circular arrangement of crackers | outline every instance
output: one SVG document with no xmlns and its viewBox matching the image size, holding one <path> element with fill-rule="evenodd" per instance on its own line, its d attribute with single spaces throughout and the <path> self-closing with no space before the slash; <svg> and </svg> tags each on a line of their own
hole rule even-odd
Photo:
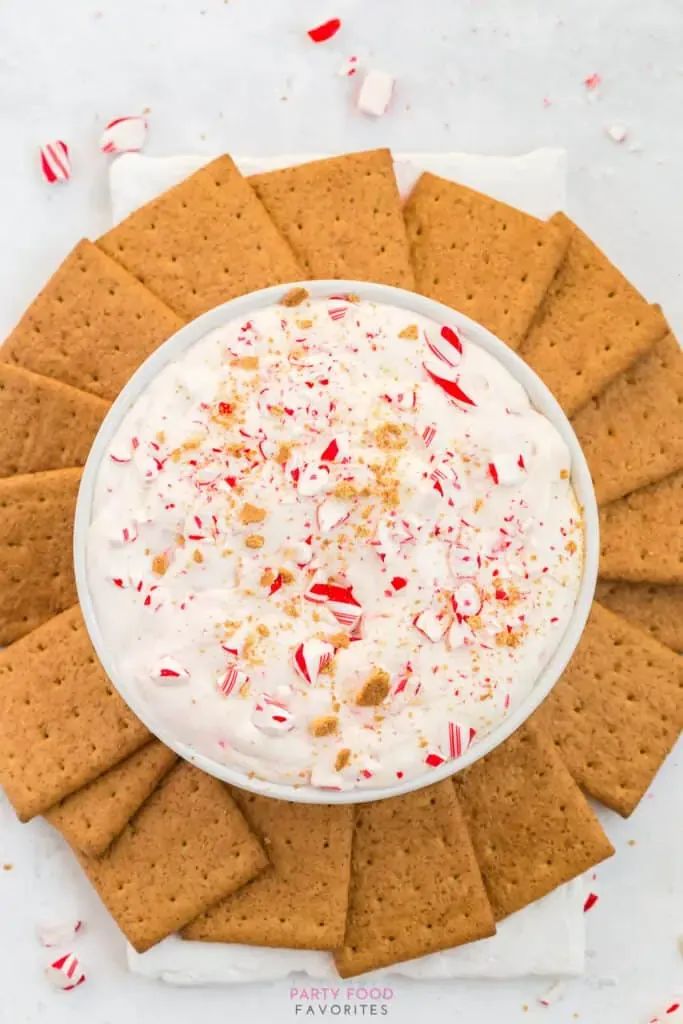
<svg viewBox="0 0 683 1024">
<path fill-rule="evenodd" d="M 491 935 L 498 921 L 591 867 L 614 852 L 583 792 L 624 815 L 632 813 L 679 734 L 683 721 L 683 558 L 680 527 L 683 480 L 683 358 L 659 308 L 647 303 L 588 237 L 561 212 L 546 223 L 460 185 L 424 173 L 402 206 L 388 150 L 337 157 L 244 179 L 225 155 L 133 214 L 94 243 L 82 240 L 52 277 L 0 350 L 0 643 L 8 645 L 0 654 L 0 782 L 23 822 L 41 814 L 62 832 L 125 935 L 140 952 L 175 931 L 194 939 L 333 951 L 339 973 L 346 977 Z M 120 699 L 94 657 L 77 605 L 71 560 L 71 530 L 81 467 L 109 404 L 138 365 L 184 322 L 239 294 L 290 280 L 334 277 L 376 281 L 415 290 L 465 312 L 504 339 L 542 376 L 570 417 L 591 467 L 602 515 L 601 583 L 583 639 L 562 679 L 533 718 L 496 751 L 448 781 L 390 800 L 347 808 L 284 803 L 228 788 L 177 758 L 147 731 Z"/>
</svg>

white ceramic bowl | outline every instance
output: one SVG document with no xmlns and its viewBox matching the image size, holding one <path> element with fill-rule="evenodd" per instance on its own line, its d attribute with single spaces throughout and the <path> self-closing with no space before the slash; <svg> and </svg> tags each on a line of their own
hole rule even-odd
<svg viewBox="0 0 683 1024">
<path fill-rule="evenodd" d="M 183 327 L 147 359 L 120 393 L 100 427 L 84 470 L 76 508 L 74 536 L 75 575 L 81 608 L 89 635 L 103 667 L 125 701 L 153 733 L 186 760 L 230 784 L 267 796 L 299 802 L 334 804 L 359 803 L 400 795 L 445 779 L 489 753 L 511 735 L 543 701 L 562 674 L 581 637 L 592 602 L 597 575 L 599 544 L 598 512 L 592 482 L 585 458 L 570 424 L 553 395 L 534 372 L 501 341 L 481 325 L 439 303 L 404 290 L 378 284 L 335 280 L 291 283 L 264 289 L 224 303 Z M 162 368 L 210 332 L 235 317 L 244 317 L 279 300 L 291 287 L 305 287 L 313 298 L 348 292 L 374 302 L 390 304 L 441 322 L 448 321 L 497 359 L 522 384 L 534 406 L 552 422 L 570 449 L 573 487 L 584 512 L 585 546 L 582 578 L 572 615 L 560 642 L 526 699 L 461 757 L 397 785 L 341 792 L 325 790 L 308 785 L 295 786 L 257 779 L 199 753 L 158 722 L 140 696 L 117 675 L 112 654 L 105 643 L 94 609 L 87 578 L 87 535 L 91 517 L 95 484 L 100 464 L 124 416 Z"/>
</svg>

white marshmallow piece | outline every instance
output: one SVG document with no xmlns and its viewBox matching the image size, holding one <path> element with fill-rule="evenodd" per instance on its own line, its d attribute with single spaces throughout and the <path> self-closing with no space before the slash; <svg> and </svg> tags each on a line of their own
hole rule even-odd
<svg viewBox="0 0 683 1024">
<path fill-rule="evenodd" d="M 395 81 L 393 77 L 387 73 L 373 68 L 365 75 L 357 100 L 357 106 L 361 112 L 374 117 L 380 117 L 386 112 L 392 97 Z"/>
</svg>

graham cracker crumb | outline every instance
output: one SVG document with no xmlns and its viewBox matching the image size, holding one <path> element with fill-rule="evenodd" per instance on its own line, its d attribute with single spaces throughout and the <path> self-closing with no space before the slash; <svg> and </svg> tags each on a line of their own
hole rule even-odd
<svg viewBox="0 0 683 1024">
<path fill-rule="evenodd" d="M 402 425 L 393 423 L 385 423 L 374 430 L 375 441 L 380 448 L 393 450 L 405 447 L 406 442 Z"/>
<path fill-rule="evenodd" d="M 572 540 L 569 540 L 565 546 L 565 550 L 571 554 L 575 553 L 577 549 L 576 543 Z"/>
<path fill-rule="evenodd" d="M 336 771 L 340 771 L 348 765 L 351 755 L 351 750 L 348 748 L 342 748 L 337 754 L 334 767 Z"/>
<path fill-rule="evenodd" d="M 283 609 L 288 616 L 293 617 L 299 617 L 300 613 L 299 603 L 294 599 L 284 604 Z"/>
<path fill-rule="evenodd" d="M 273 571 L 268 567 L 263 573 L 259 581 L 261 586 L 270 586 L 273 582 L 275 578 Z"/>
<path fill-rule="evenodd" d="M 560 473 L 560 478 L 564 480 L 569 478 L 569 471 L 565 469 L 562 469 Z"/>
<path fill-rule="evenodd" d="M 258 624 L 257 631 L 262 637 L 266 637 L 270 635 L 270 631 L 266 624 Z"/>
<path fill-rule="evenodd" d="M 390 678 L 389 673 L 382 669 L 378 668 L 373 670 L 364 683 L 361 689 L 356 696 L 356 704 L 361 706 L 370 707 L 379 705 L 385 699 L 389 692 L 390 686 Z"/>
<path fill-rule="evenodd" d="M 202 553 L 199 549 L 195 549 L 192 556 L 194 562 L 199 564 L 204 562 L 204 557 Z"/>
<path fill-rule="evenodd" d="M 264 543 L 264 539 L 262 535 L 254 534 L 250 534 L 246 539 L 245 543 L 248 548 L 253 549 L 258 549 L 262 547 Z"/>
<path fill-rule="evenodd" d="M 338 720 L 335 715 L 325 715 L 312 720 L 309 727 L 312 735 L 316 737 L 321 737 L 335 734 L 337 730 Z"/>
<path fill-rule="evenodd" d="M 185 441 L 181 446 L 183 450 L 194 450 L 199 448 L 201 443 L 201 439 L 197 437 L 193 437 Z"/>
<path fill-rule="evenodd" d="M 231 366 L 248 370 L 256 370 L 259 365 L 259 358 L 256 356 L 244 356 L 231 360 Z"/>
<path fill-rule="evenodd" d="M 326 639 L 336 648 L 342 648 L 344 649 L 349 647 L 351 642 L 349 636 L 346 634 L 341 632 L 333 635 Z"/>
<path fill-rule="evenodd" d="M 417 340 L 419 335 L 418 326 L 415 324 L 410 324 L 400 331 L 398 337 L 402 339 L 413 340 Z"/>
<path fill-rule="evenodd" d="M 497 646 L 505 646 L 513 648 L 518 647 L 521 642 L 521 637 L 519 633 L 509 632 L 502 630 L 495 637 Z"/>
<path fill-rule="evenodd" d="M 10 863 L 4 863 L 2 866 L 4 871 L 9 871 L 13 870 L 14 865 Z"/>
<path fill-rule="evenodd" d="M 294 576 L 291 570 L 282 567 L 279 571 L 280 576 L 283 584 L 288 584 L 294 581 Z"/>
<path fill-rule="evenodd" d="M 155 555 L 152 561 L 152 571 L 159 576 L 163 576 L 166 572 L 169 566 L 169 560 L 166 554 Z"/>
<path fill-rule="evenodd" d="M 162 429 L 156 433 L 155 438 L 158 443 L 163 444 L 165 441 L 165 433 Z"/>
<path fill-rule="evenodd" d="M 247 525 L 247 524 L 263 522 L 266 516 L 266 511 L 250 503 L 246 503 L 242 508 L 240 512 L 240 519 L 243 524 Z"/>
<path fill-rule="evenodd" d="M 343 481 L 335 486 L 332 493 L 337 497 L 343 499 L 350 499 L 356 496 L 357 491 L 354 485 L 348 481 Z"/>
<path fill-rule="evenodd" d="M 185 539 L 184 535 L 180 534 L 176 534 L 176 543 L 178 547 L 184 547 L 186 542 Z"/>
<path fill-rule="evenodd" d="M 309 297 L 309 294 L 307 290 L 303 288 L 293 288 L 284 295 L 280 301 L 282 305 L 291 308 L 299 305 Z"/>
<path fill-rule="evenodd" d="M 292 448 L 290 444 L 282 442 L 279 446 L 276 456 L 276 461 L 281 464 L 288 462 L 291 457 Z"/>
<path fill-rule="evenodd" d="M 297 319 L 295 322 L 297 327 L 301 329 L 310 329 L 313 325 L 313 320 L 309 319 Z"/>
</svg>

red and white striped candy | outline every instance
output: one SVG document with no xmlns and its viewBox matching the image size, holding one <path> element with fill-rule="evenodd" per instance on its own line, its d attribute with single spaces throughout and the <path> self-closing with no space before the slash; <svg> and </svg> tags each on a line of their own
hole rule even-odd
<svg viewBox="0 0 683 1024">
<path fill-rule="evenodd" d="M 432 642 L 438 642 L 445 634 L 449 624 L 449 620 L 444 613 L 439 613 L 431 609 L 425 609 L 417 614 L 413 620 L 413 624 L 419 632 Z"/>
<path fill-rule="evenodd" d="M 526 464 L 522 453 L 501 453 L 494 455 L 488 467 L 488 472 L 494 483 L 503 486 L 513 486 L 520 482 L 526 475 Z"/>
<path fill-rule="evenodd" d="M 465 581 L 458 586 L 453 593 L 452 598 L 452 605 L 454 610 L 458 616 L 465 618 L 479 614 L 482 607 L 482 600 L 481 595 L 477 587 L 471 582 Z"/>
<path fill-rule="evenodd" d="M 384 393 L 383 398 L 401 411 L 410 411 L 415 409 L 417 405 L 417 394 L 416 389 L 406 385 L 398 385 L 394 388 L 390 388 Z"/>
<path fill-rule="evenodd" d="M 276 700 L 267 694 L 263 694 L 257 699 L 251 719 L 254 726 L 266 734 L 275 736 L 291 731 L 295 723 L 294 716 L 282 702 Z"/>
<path fill-rule="evenodd" d="M 437 429 L 435 425 L 431 423 L 424 425 L 420 433 L 426 448 L 430 448 L 435 439 L 437 433 Z"/>
<path fill-rule="evenodd" d="M 450 759 L 460 757 L 470 747 L 476 735 L 476 729 L 470 726 L 462 725 L 449 721 L 447 725 L 448 749 Z"/>
<path fill-rule="evenodd" d="M 455 367 L 460 363 L 463 349 L 461 341 L 456 331 L 452 328 L 444 325 L 441 329 L 437 338 L 425 330 L 425 340 L 432 353 L 442 362 L 451 367 Z"/>
<path fill-rule="evenodd" d="M 318 506 L 316 510 L 316 517 L 319 529 L 322 534 L 327 533 L 348 519 L 350 514 L 350 510 L 348 504 L 334 497 L 327 497 Z"/>
<path fill-rule="evenodd" d="M 299 644 L 296 648 L 293 655 L 293 666 L 296 672 L 309 684 L 315 684 L 321 671 L 328 665 L 335 652 L 334 645 L 316 638 L 312 638 Z"/>
<path fill-rule="evenodd" d="M 370 543 L 374 548 L 382 561 L 395 556 L 402 545 L 415 539 L 415 535 L 408 521 L 392 515 L 378 522 L 374 538 Z"/>
<path fill-rule="evenodd" d="M 124 116 L 110 121 L 106 126 L 100 140 L 100 148 L 103 153 L 114 154 L 129 152 L 136 152 L 142 149 L 146 138 L 148 127 L 147 122 L 143 116 Z"/>
<path fill-rule="evenodd" d="M 328 297 L 328 316 L 334 321 L 343 319 L 346 315 L 349 309 L 352 300 L 348 294 L 335 294 Z"/>
<path fill-rule="evenodd" d="M 38 939 L 42 946 L 49 948 L 64 944 L 69 939 L 83 929 L 83 921 L 76 919 L 71 919 L 62 921 L 37 925 L 36 932 Z"/>
<path fill-rule="evenodd" d="M 353 595 L 352 587 L 334 583 L 314 582 L 304 594 L 305 599 L 314 603 L 325 604 L 338 622 L 342 625 L 353 628 L 357 626 L 362 615 L 362 606 Z"/>
<path fill-rule="evenodd" d="M 72 170 L 68 146 L 61 140 L 46 143 L 40 150 L 41 169 L 43 176 L 48 183 L 58 183 L 68 181 L 72 175 Z"/>
<path fill-rule="evenodd" d="M 474 401 L 460 386 L 458 382 L 457 376 L 454 376 L 452 367 L 448 367 L 442 362 L 435 366 L 423 361 L 423 368 L 433 382 L 443 390 L 447 396 L 465 405 L 477 406 Z"/>
<path fill-rule="evenodd" d="M 329 487 L 330 481 L 330 470 L 328 466 L 324 464 L 306 464 L 298 471 L 297 487 L 298 493 L 304 496 L 314 496 L 324 491 Z"/>
<path fill-rule="evenodd" d="M 224 696 L 229 696 L 235 691 L 239 692 L 242 686 L 249 681 L 249 676 L 243 671 L 238 669 L 236 665 L 230 665 L 219 675 L 216 684 L 218 691 Z"/>
<path fill-rule="evenodd" d="M 174 658 L 170 656 L 163 656 L 153 670 L 152 674 L 153 678 L 163 683 L 167 683 L 182 682 L 190 677 L 189 671 L 184 667 Z"/>
<path fill-rule="evenodd" d="M 46 970 L 46 975 L 51 984 L 62 991 L 70 991 L 85 982 L 86 976 L 81 967 L 79 959 L 72 953 L 68 953 L 54 961 Z"/>
</svg>

